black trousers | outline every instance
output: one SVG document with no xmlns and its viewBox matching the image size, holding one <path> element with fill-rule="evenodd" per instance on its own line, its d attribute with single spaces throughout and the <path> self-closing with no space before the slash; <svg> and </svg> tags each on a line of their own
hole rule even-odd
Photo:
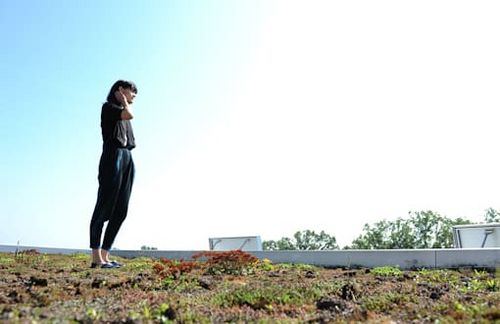
<svg viewBox="0 0 500 324">
<path fill-rule="evenodd" d="M 129 201 L 135 172 L 131 151 L 125 148 L 108 147 L 104 146 L 99 165 L 99 173 L 98 177 L 99 183 L 98 195 L 96 204 L 90 224 L 90 249 L 96 249 L 101 248 L 109 251 L 121 226 L 127 215 Z M 108 222 L 101 247 L 101 237 L 105 221 L 109 221 Z"/>
</svg>

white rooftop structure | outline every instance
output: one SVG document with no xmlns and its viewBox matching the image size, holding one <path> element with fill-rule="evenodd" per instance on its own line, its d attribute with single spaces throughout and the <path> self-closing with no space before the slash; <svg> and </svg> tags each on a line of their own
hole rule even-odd
<svg viewBox="0 0 500 324">
<path fill-rule="evenodd" d="M 484 224 L 459 225 L 453 226 L 453 230 L 454 248 L 500 248 L 500 223 L 486 223 Z"/>
<path fill-rule="evenodd" d="M 262 242 L 260 236 L 243 236 L 241 237 L 221 237 L 209 238 L 209 246 L 210 250 L 219 251 L 237 250 L 248 251 L 262 251 Z"/>
</svg>

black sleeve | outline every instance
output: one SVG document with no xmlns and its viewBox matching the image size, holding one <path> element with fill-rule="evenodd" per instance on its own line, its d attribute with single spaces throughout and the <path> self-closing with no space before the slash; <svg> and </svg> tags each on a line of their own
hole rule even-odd
<svg viewBox="0 0 500 324">
<path fill-rule="evenodd" d="M 102 106 L 101 118 L 102 120 L 111 121 L 121 120 L 121 114 L 122 110 L 120 107 L 106 103 Z"/>
</svg>

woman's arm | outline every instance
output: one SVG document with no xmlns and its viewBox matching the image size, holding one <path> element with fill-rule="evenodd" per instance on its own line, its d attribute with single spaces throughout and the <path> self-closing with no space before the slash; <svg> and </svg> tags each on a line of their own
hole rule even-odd
<svg viewBox="0 0 500 324">
<path fill-rule="evenodd" d="M 134 118 L 132 117 L 134 117 L 132 112 L 131 107 L 128 102 L 126 97 L 120 90 L 116 91 L 115 95 L 122 105 L 123 107 L 123 109 L 121 113 L 121 119 L 124 120 L 129 120 Z"/>
<path fill-rule="evenodd" d="M 125 103 L 124 108 L 121 113 L 121 119 L 124 120 L 130 120 L 134 118 L 133 114 L 131 110 L 131 108 L 127 103 L 126 105 Z"/>
</svg>

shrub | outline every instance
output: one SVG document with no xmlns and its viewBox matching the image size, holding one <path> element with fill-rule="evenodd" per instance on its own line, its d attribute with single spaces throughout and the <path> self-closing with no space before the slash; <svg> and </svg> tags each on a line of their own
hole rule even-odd
<svg viewBox="0 0 500 324">
<path fill-rule="evenodd" d="M 158 262 L 153 265 L 153 271 L 163 279 L 168 278 L 179 278 L 180 276 L 190 272 L 195 269 L 199 268 L 199 264 L 197 262 L 180 260 L 181 261 L 167 259 L 163 258 Z"/>
<path fill-rule="evenodd" d="M 254 272 L 258 263 L 258 258 L 246 252 L 239 250 L 232 250 L 230 251 L 225 251 L 221 252 L 217 251 L 207 251 L 196 254 L 192 257 L 196 260 L 203 258 L 206 258 L 206 262 L 205 269 L 208 274 L 221 274 L 244 275 L 249 274 Z"/>
</svg>

